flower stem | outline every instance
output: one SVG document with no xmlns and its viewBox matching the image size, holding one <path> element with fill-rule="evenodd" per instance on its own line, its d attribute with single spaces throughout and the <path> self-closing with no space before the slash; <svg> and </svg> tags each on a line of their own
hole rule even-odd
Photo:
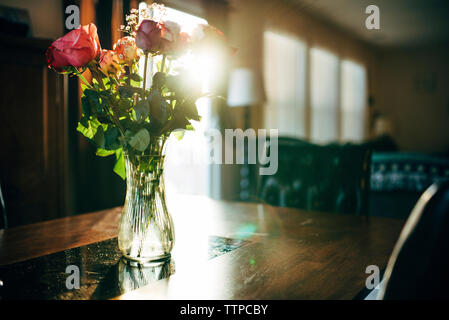
<svg viewBox="0 0 449 320">
<path fill-rule="evenodd" d="M 164 72 L 166 57 L 166 56 L 164 53 L 161 65 L 161 70 L 159 71 Z"/>
<path fill-rule="evenodd" d="M 89 87 L 91 87 L 91 85 L 85 78 L 79 70 L 75 67 L 72 67 L 77 71 L 75 72 L 78 77 Z"/>
<path fill-rule="evenodd" d="M 148 54 L 146 51 L 145 55 L 144 70 L 143 87 L 144 92 L 146 87 L 147 70 L 148 58 Z"/>
</svg>

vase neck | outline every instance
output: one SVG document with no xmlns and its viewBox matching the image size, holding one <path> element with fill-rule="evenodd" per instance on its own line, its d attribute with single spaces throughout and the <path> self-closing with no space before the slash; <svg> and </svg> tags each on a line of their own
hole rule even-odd
<svg viewBox="0 0 449 320">
<path fill-rule="evenodd" d="M 129 155 L 125 155 L 126 174 L 127 180 L 127 184 L 130 188 L 134 185 L 153 184 L 159 184 L 162 179 L 163 175 L 163 170 L 164 156 L 143 156 L 132 159 Z"/>
<path fill-rule="evenodd" d="M 149 145 L 145 152 L 139 152 L 133 149 L 129 146 L 123 146 L 123 150 L 126 168 L 127 184 L 136 184 L 155 183 L 159 184 L 161 178 L 162 178 L 165 155 L 165 143 L 167 139 L 162 137 L 156 137 L 151 140 Z"/>
<path fill-rule="evenodd" d="M 128 144 L 127 143 L 123 144 L 122 145 L 123 152 L 125 155 L 138 157 L 157 156 L 164 156 L 165 154 L 165 145 L 168 138 L 159 136 L 160 137 L 152 137 L 145 151 L 141 152 L 138 151 L 133 148 Z"/>
</svg>

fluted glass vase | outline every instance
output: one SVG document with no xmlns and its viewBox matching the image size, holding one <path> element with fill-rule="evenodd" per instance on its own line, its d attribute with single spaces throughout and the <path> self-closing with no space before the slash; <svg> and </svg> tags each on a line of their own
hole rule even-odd
<svg viewBox="0 0 449 320">
<path fill-rule="evenodd" d="M 119 224 L 118 239 L 119 247 L 125 258 L 140 264 L 162 260 L 169 258 L 174 244 L 174 228 L 171 216 L 167 210 L 163 177 L 164 149 L 164 140 L 159 139 L 151 142 L 148 154 L 140 155 L 124 150 L 124 154 L 126 166 L 126 178 L 127 188 L 125 202 Z"/>
</svg>

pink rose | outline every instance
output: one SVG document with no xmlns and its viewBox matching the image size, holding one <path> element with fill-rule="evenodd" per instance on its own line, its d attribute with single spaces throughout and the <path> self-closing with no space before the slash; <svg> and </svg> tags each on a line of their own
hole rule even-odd
<svg viewBox="0 0 449 320">
<path fill-rule="evenodd" d="M 177 23 L 170 21 L 164 21 L 162 29 L 162 51 L 168 55 L 177 56 L 181 55 L 187 51 L 188 45 L 190 40 L 190 36 L 184 32 L 180 32 L 181 28 Z"/>
<path fill-rule="evenodd" d="M 99 68 L 101 72 L 107 76 L 110 74 L 116 74 L 120 72 L 122 68 L 120 65 L 115 51 L 109 50 L 102 50 L 100 57 L 99 64 Z"/>
<path fill-rule="evenodd" d="M 47 62 L 49 67 L 58 71 L 62 71 L 64 67 L 74 66 L 75 67 L 82 67 L 100 55 L 101 49 L 97 33 L 97 27 L 92 23 L 71 31 L 62 37 L 53 42 L 46 52 Z"/>
<path fill-rule="evenodd" d="M 138 28 L 136 35 L 136 43 L 137 47 L 138 47 L 146 52 L 154 53 L 158 53 L 161 49 L 162 24 L 161 24 L 149 19 L 144 19 L 141 23 Z"/>
</svg>

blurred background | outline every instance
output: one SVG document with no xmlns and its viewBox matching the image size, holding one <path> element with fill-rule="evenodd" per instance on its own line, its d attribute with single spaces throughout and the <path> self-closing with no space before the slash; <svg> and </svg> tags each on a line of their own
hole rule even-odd
<svg viewBox="0 0 449 320">
<path fill-rule="evenodd" d="M 225 60 L 217 61 L 205 59 L 198 72 L 204 87 L 216 91 L 228 101 L 201 99 L 196 103 L 203 120 L 195 125 L 197 131 L 187 133 L 182 141 L 170 141 L 167 149 L 166 174 L 168 201 L 180 193 L 237 201 L 252 201 L 308 209 L 394 217 L 407 217 L 417 198 L 432 183 L 447 179 L 449 174 L 449 4 L 443 0 L 374 0 L 172 0 L 158 2 L 167 6 L 167 18 L 182 24 L 187 31 L 197 23 L 208 23 L 222 30 L 238 53 Z M 124 203 L 125 183 L 112 170 L 115 158 L 97 158 L 93 146 L 75 131 L 80 114 L 80 87 L 77 79 L 60 76 L 46 68 L 45 49 L 57 38 L 68 32 L 65 23 L 67 6 L 78 5 L 81 25 L 93 22 L 97 25 L 101 46 L 108 49 L 122 36 L 118 30 L 130 8 L 138 8 L 142 1 L 128 0 L 0 0 L 0 51 L 1 59 L 0 120 L 0 184 L 2 191 L 2 207 L 10 227 L 119 206 Z M 279 171 L 273 177 L 258 176 L 257 164 L 220 165 L 207 163 L 210 140 L 206 133 L 211 128 L 222 130 L 230 128 L 279 129 Z M 364 24 L 369 15 L 364 12 L 371 3 L 380 9 L 380 29 L 368 29 Z"/>
</svg>

